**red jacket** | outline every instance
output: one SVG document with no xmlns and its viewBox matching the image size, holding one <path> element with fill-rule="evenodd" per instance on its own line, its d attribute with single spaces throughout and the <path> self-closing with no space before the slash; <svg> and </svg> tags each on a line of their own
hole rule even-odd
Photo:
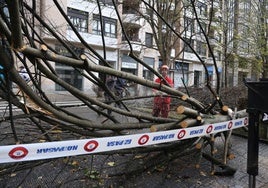
<svg viewBox="0 0 268 188">
<path fill-rule="evenodd" d="M 170 103 L 171 101 L 171 97 L 164 97 L 158 96 L 160 97 L 155 97 L 154 100 L 155 103 L 159 103 L 163 102 L 166 103 Z M 165 79 L 170 86 L 171 87 L 175 86 L 173 85 L 173 81 L 170 77 L 166 76 Z M 161 79 L 163 78 L 158 78 L 155 80 L 156 83 L 160 83 L 164 85 L 165 85 L 165 81 L 163 80 Z"/>
</svg>

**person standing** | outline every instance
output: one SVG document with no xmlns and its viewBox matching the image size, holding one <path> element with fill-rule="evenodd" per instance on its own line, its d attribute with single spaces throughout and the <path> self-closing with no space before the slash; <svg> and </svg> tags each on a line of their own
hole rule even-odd
<svg viewBox="0 0 268 188">
<path fill-rule="evenodd" d="M 162 96 L 160 91 L 154 90 L 154 93 L 155 91 L 157 95 L 158 96 L 154 97 L 154 101 L 152 115 L 155 117 L 160 117 L 167 118 L 170 110 L 171 97 L 167 96 Z M 173 87 L 173 80 L 168 76 L 168 72 L 169 68 L 167 65 L 162 65 L 160 69 L 160 72 L 163 77 L 163 78 L 159 78 L 159 77 L 154 81 L 157 83 L 170 86 L 171 87 Z M 163 80 L 164 77 L 165 80 Z"/>
<path fill-rule="evenodd" d="M 124 90 L 125 90 L 127 85 L 125 80 L 122 78 L 118 77 L 116 80 L 115 87 L 116 92 L 116 96 L 120 97 L 118 98 L 123 98 L 124 94 L 123 96 Z"/>
</svg>

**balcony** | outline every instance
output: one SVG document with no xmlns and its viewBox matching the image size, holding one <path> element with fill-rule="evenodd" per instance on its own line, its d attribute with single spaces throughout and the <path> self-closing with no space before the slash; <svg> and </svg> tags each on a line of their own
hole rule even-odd
<svg viewBox="0 0 268 188">
<path fill-rule="evenodd" d="M 126 28 L 126 33 L 127 37 L 131 44 L 134 51 L 140 51 L 141 49 L 142 44 L 140 39 L 139 36 L 139 28 L 133 28 L 129 27 L 131 28 Z M 129 51 L 130 49 L 129 45 L 126 39 L 126 37 L 124 34 L 122 37 L 122 42 L 121 49 L 124 50 Z"/>
<path fill-rule="evenodd" d="M 134 13 L 126 13 L 128 14 L 123 14 L 122 17 L 123 24 L 129 27 L 140 28 L 142 27 L 142 20 L 140 16 Z"/>
<path fill-rule="evenodd" d="M 102 39 L 100 35 L 98 35 L 87 33 L 80 33 L 80 34 L 87 43 L 91 45 L 98 46 L 102 46 Z M 116 38 L 105 37 L 105 41 L 106 47 L 110 48 L 114 48 L 114 49 L 118 47 L 118 39 Z M 80 40 L 72 30 L 67 30 L 66 40 L 67 39 L 69 41 L 76 42 L 80 42 Z"/>
<path fill-rule="evenodd" d="M 140 52 L 142 48 L 141 42 L 137 41 L 131 41 L 130 40 L 133 51 L 138 52 Z M 127 41 L 122 41 L 121 46 L 121 51 L 130 51 L 130 47 Z"/>
</svg>

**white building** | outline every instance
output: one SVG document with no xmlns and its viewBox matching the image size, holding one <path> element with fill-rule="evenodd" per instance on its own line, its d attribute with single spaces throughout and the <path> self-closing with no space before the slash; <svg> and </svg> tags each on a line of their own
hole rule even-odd
<svg viewBox="0 0 268 188">
<path fill-rule="evenodd" d="M 156 79 L 154 75 L 144 67 L 128 56 L 130 51 L 130 47 L 122 34 L 122 29 L 118 18 L 117 13 L 111 4 L 112 0 L 101 0 L 100 7 L 93 1 L 61 0 L 61 7 L 67 14 L 70 20 L 86 43 L 102 57 L 106 59 L 113 68 L 131 73 L 151 80 Z M 181 44 L 179 49 L 174 49 L 171 54 L 171 58 L 174 58 L 176 50 L 184 50 L 181 54 L 170 67 L 170 74 L 174 81 L 175 87 L 183 87 L 182 78 L 187 86 L 195 86 L 197 87 L 204 86 L 206 79 L 210 79 L 213 85 L 215 84 L 216 72 L 207 48 L 205 44 L 205 39 L 200 36 L 200 28 L 195 21 L 191 21 L 192 15 L 185 10 L 183 19 L 181 19 L 181 23 L 185 29 L 183 33 L 185 40 L 190 43 L 204 61 L 209 73 L 209 78 L 206 78 L 205 69 L 195 54 L 193 54 L 190 48 Z M 143 5 L 135 3 L 129 4 L 130 0 L 120 0 L 118 4 L 118 11 L 129 38 L 133 51 L 145 62 L 150 66 L 157 70 L 161 61 L 160 53 L 157 50 L 151 29 L 145 19 L 139 16 L 129 8 L 135 6 L 140 9 Z M 86 54 L 92 62 L 99 64 L 99 60 L 94 53 L 88 51 L 74 32 L 67 23 L 63 16 L 59 12 L 53 1 L 40 1 L 40 16 L 46 21 L 48 21 L 56 27 L 57 32 L 61 35 L 63 39 L 73 46 L 73 50 L 77 52 Z M 79 89 L 86 92 L 92 92 L 92 82 L 83 78 L 79 73 L 72 68 L 57 63 L 53 65 L 61 78 L 76 86 Z M 54 46 L 55 50 L 61 54 L 68 55 L 67 51 L 63 46 L 58 44 L 56 39 L 53 38 L 45 32 L 41 31 L 43 39 L 52 46 Z M 64 89 L 44 78 L 42 81 L 46 91 L 57 92 L 64 92 Z M 199 0 L 197 6 L 198 14 L 204 17 L 208 14 L 208 5 Z M 222 68 L 220 54 L 215 54 L 219 72 L 221 77 Z M 101 27 L 100 12 L 99 8 L 101 9 L 101 13 L 103 24 L 103 30 Z M 204 30 L 207 27 L 206 22 L 202 22 Z M 102 30 L 104 35 L 104 41 L 102 38 Z M 102 78 L 103 75 L 94 74 Z M 187 37 L 191 37 L 190 41 Z M 105 43 L 105 51 L 103 46 Z"/>
</svg>

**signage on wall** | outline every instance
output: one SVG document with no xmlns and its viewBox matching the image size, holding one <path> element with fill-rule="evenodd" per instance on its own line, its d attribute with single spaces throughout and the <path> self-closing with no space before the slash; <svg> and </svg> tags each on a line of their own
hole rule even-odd
<svg viewBox="0 0 268 188">
<path fill-rule="evenodd" d="M 122 67 L 125 68 L 133 69 L 137 69 L 137 63 L 129 62 L 122 62 Z"/>
</svg>

